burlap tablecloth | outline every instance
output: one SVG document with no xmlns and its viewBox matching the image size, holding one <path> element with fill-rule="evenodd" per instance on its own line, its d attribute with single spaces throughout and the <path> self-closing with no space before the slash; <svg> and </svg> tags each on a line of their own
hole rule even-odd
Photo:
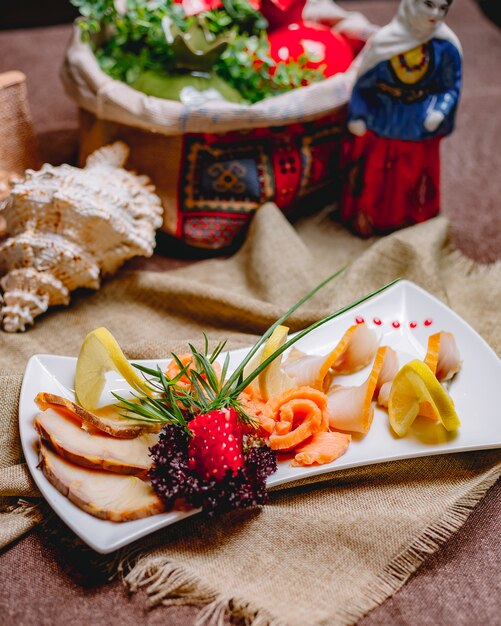
<svg viewBox="0 0 501 626">
<path fill-rule="evenodd" d="M 410 574 L 458 528 L 499 475 L 499 452 L 493 451 L 407 460 L 334 473 L 315 483 L 273 492 L 270 504 L 259 511 L 238 512 L 214 519 L 192 518 L 141 541 L 120 555 L 129 589 L 145 586 L 153 603 L 192 603 L 204 606 L 199 619 L 217 625 L 228 612 L 248 618 L 254 624 L 350 624 L 401 587 Z M 0 517 L 0 545 L 4 547 L 38 523 L 45 512 L 37 506 L 36 491 L 23 462 L 17 434 L 17 401 L 26 359 L 34 353 L 76 354 L 85 333 L 100 325 L 108 326 L 131 358 L 160 357 L 206 330 L 212 340 L 228 337 L 232 347 L 247 345 L 313 284 L 347 262 L 352 262 L 346 272 L 292 318 L 293 330 L 399 276 L 415 281 L 454 309 L 475 327 L 499 354 L 501 350 L 501 334 L 496 319 L 501 290 L 501 263 L 481 268 L 449 248 L 447 221 L 442 217 L 377 241 L 361 241 L 348 234 L 323 213 L 303 221 L 295 230 L 272 204 L 259 210 L 243 249 L 230 259 L 214 259 L 168 273 L 123 271 L 96 293 L 77 293 L 70 308 L 51 311 L 25 334 L 0 336 L 0 493 L 3 511 Z M 111 558 L 109 567 L 115 571 L 121 559 Z"/>
</svg>

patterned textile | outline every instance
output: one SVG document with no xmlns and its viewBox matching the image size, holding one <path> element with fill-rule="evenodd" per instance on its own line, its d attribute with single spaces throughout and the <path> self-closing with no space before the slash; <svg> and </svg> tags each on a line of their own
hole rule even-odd
<svg viewBox="0 0 501 626">
<path fill-rule="evenodd" d="M 185 134 L 183 143 L 178 192 L 178 205 L 176 235 L 190 245 L 214 249 L 228 248 L 241 241 L 254 212 L 265 202 L 273 200 L 287 216 L 296 215 L 306 208 L 305 199 L 315 192 L 324 192 L 324 198 L 332 201 L 338 185 L 341 138 L 344 115 L 338 114 L 312 122 L 220 134 Z"/>
</svg>

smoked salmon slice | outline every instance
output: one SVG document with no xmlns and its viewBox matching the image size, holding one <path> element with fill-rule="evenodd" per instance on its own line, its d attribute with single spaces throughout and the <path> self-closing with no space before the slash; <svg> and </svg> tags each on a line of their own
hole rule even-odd
<svg viewBox="0 0 501 626">
<path fill-rule="evenodd" d="M 275 427 L 275 420 L 269 417 L 266 417 L 263 413 L 266 402 L 261 397 L 259 390 L 256 386 L 251 384 L 239 395 L 239 399 L 244 409 L 253 419 L 255 423 L 258 436 L 267 438 L 273 431 Z"/>
<path fill-rule="evenodd" d="M 194 357 L 191 353 L 183 353 L 177 357 L 179 362 L 175 359 L 172 359 L 169 363 L 165 371 L 165 376 L 169 379 L 173 379 L 180 374 L 181 370 L 179 363 L 188 371 L 196 370 L 197 368 Z M 184 373 L 179 379 L 177 383 L 178 386 L 187 390 L 191 388 L 190 378 Z M 219 363 L 215 362 L 212 364 L 217 374 L 219 376 L 221 372 L 221 367 Z M 204 374 L 201 376 L 205 378 Z"/>
<path fill-rule="evenodd" d="M 323 392 L 306 386 L 289 390 L 278 396 L 269 400 L 264 409 L 264 415 L 276 421 L 275 431 L 270 435 L 270 447 L 275 450 L 285 451 L 292 450 L 312 435 L 327 430 L 329 417 L 327 406 L 327 397 Z"/>
<path fill-rule="evenodd" d="M 294 459 L 291 464 L 294 466 L 306 466 L 327 464 L 335 460 L 345 453 L 351 440 L 351 435 L 337 432 L 320 432 L 315 434 L 295 449 L 296 454 Z"/>
</svg>

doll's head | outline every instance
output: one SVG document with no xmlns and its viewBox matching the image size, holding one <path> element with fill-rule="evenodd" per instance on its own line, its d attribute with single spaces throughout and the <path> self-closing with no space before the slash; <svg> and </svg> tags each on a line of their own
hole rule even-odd
<svg viewBox="0 0 501 626">
<path fill-rule="evenodd" d="M 408 29 L 416 36 L 420 38 L 431 37 L 434 31 L 445 18 L 451 5 L 454 0 L 402 0 L 399 9 L 399 17 L 405 24 Z"/>
</svg>

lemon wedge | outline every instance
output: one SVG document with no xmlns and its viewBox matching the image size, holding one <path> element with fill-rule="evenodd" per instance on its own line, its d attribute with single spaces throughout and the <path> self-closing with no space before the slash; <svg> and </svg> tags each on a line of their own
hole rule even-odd
<svg viewBox="0 0 501 626">
<path fill-rule="evenodd" d="M 402 367 L 395 376 L 390 391 L 388 409 L 391 428 L 400 436 L 404 436 L 408 431 L 414 420 L 420 412 L 421 406 L 426 409 L 427 416 L 439 420 L 447 431 L 455 430 L 461 425 L 452 400 L 427 365 L 419 360 L 413 360 Z"/>
<path fill-rule="evenodd" d="M 105 327 L 100 327 L 89 333 L 85 338 L 82 344 L 77 361 L 75 377 L 75 391 L 78 403 L 88 410 L 93 410 L 98 406 L 99 400 L 105 384 L 105 373 L 115 371 L 121 374 L 130 386 L 136 390 L 151 395 L 150 391 L 141 375 L 130 365 L 113 335 Z"/>
<path fill-rule="evenodd" d="M 271 362 L 258 376 L 258 381 L 260 393 L 263 399 L 267 400 L 280 394 L 294 386 L 294 381 L 281 369 L 282 355 L 280 355 Z M 260 362 L 262 363 L 274 353 L 278 349 L 284 345 L 287 340 L 289 328 L 280 324 L 273 332 L 265 344 L 261 356 Z"/>
</svg>

